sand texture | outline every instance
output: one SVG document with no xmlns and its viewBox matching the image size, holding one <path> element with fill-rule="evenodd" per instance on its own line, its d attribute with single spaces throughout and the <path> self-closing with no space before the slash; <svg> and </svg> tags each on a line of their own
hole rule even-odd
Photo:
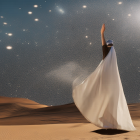
<svg viewBox="0 0 140 140">
<path fill-rule="evenodd" d="M 33 101 L 26 99 L 22 98 L 18 98 L 0 97 L 0 140 L 102 140 L 100 139 L 108 140 L 140 140 L 140 103 L 130 104 L 128 104 L 129 111 L 133 121 L 133 123 L 137 130 L 132 132 L 114 129 L 110 129 L 106 130 L 107 129 L 102 129 L 87 121 L 81 114 L 77 108 L 74 103 L 66 104 L 67 105 L 52 106 L 42 105 Z"/>
</svg>

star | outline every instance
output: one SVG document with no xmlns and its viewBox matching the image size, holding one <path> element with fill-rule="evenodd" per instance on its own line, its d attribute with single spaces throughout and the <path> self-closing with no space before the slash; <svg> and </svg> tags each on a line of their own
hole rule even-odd
<svg viewBox="0 0 140 140">
<path fill-rule="evenodd" d="M 118 2 L 119 5 L 123 3 L 122 2 Z"/>
<path fill-rule="evenodd" d="M 35 20 L 34 18 L 34 21 L 38 21 L 40 20 L 36 18 Z"/>
<path fill-rule="evenodd" d="M 85 5 L 83 5 L 83 8 L 87 8 L 87 6 Z"/>
<path fill-rule="evenodd" d="M 13 34 L 12 33 L 8 33 L 8 36 L 12 36 Z"/>
<path fill-rule="evenodd" d="M 32 14 L 31 10 L 30 12 L 29 10 L 28 14 Z"/>
<path fill-rule="evenodd" d="M 7 23 L 5 22 L 2 23 L 5 25 L 7 25 Z"/>
<path fill-rule="evenodd" d="M 7 46 L 6 49 L 11 50 L 12 48 L 12 46 Z"/>
<path fill-rule="evenodd" d="M 35 8 L 39 7 L 37 6 L 39 5 L 34 5 Z"/>
</svg>

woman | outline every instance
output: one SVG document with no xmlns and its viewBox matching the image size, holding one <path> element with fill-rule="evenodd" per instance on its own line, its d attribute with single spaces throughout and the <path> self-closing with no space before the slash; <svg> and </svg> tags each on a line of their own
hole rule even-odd
<svg viewBox="0 0 140 140">
<path fill-rule="evenodd" d="M 117 129 L 131 131 L 135 131 L 136 129 L 133 124 L 132 121 L 127 104 L 123 90 L 118 68 L 117 61 L 116 53 L 113 45 L 113 41 L 109 39 L 106 43 L 104 38 L 105 24 L 103 24 L 101 30 L 102 47 L 103 53 L 103 59 L 94 71 L 94 72 L 89 75 L 82 83 L 76 86 L 73 86 L 73 91 L 72 95 L 74 102 L 76 106 L 84 117 L 90 122 L 101 128 L 108 129 Z"/>
</svg>

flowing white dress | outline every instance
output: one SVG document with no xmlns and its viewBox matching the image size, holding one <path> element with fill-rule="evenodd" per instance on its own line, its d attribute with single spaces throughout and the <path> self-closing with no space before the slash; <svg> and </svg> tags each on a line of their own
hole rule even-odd
<svg viewBox="0 0 140 140">
<path fill-rule="evenodd" d="M 83 82 L 76 86 L 73 86 L 72 96 L 75 104 L 81 113 L 88 121 L 101 128 L 108 129 L 118 129 L 130 131 L 135 131 L 136 129 L 133 124 L 129 111 L 125 97 L 120 77 L 117 62 L 116 53 L 113 45 L 105 58 L 101 61 L 97 67 Z"/>
</svg>

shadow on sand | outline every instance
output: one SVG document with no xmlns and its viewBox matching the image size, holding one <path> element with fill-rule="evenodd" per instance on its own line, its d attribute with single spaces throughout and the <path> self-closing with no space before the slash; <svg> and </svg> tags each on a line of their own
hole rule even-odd
<svg viewBox="0 0 140 140">
<path fill-rule="evenodd" d="M 130 132 L 128 131 L 115 129 L 98 129 L 100 130 L 91 131 L 93 132 L 104 135 L 113 135 L 125 133 Z"/>
</svg>

